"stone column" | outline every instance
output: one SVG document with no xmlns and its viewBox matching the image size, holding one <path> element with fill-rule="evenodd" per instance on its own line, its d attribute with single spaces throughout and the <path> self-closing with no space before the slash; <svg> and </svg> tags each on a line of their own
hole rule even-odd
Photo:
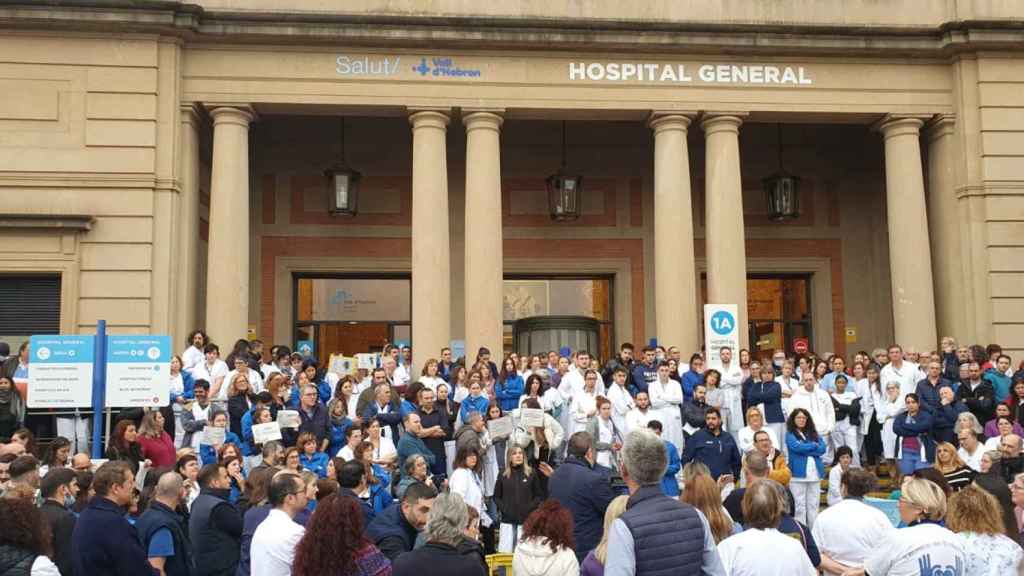
<svg viewBox="0 0 1024 576">
<path fill-rule="evenodd" d="M 249 133 L 249 127 L 256 114 L 247 107 L 218 107 L 211 110 L 214 128 L 211 181 L 211 199 L 209 223 L 207 289 L 206 300 L 206 331 L 225 353 L 230 350 L 236 340 L 246 338 L 249 318 L 249 264 L 250 246 Z"/>
<path fill-rule="evenodd" d="M 705 195 L 706 210 L 705 223 L 705 235 L 707 270 L 707 298 L 709 304 L 737 304 L 740 348 L 747 348 L 749 343 L 747 319 L 747 297 L 745 239 L 738 133 L 745 114 L 706 114 L 701 124 L 706 137 L 705 171 L 706 184 Z"/>
<path fill-rule="evenodd" d="M 434 110 L 425 110 L 412 113 L 409 118 L 413 133 L 412 202 L 412 339 L 414 363 L 414 373 L 418 374 L 425 359 L 438 357 L 442 348 L 450 344 L 450 241 L 448 199 L 446 130 L 449 120 L 448 113 Z"/>
<path fill-rule="evenodd" d="M 692 117 L 681 114 L 656 115 L 648 122 L 654 133 L 654 248 L 655 264 L 654 268 L 656 325 L 658 342 L 666 346 L 676 345 L 686 354 L 699 350 L 696 277 L 694 262 L 693 223 L 687 133 Z"/>
<path fill-rule="evenodd" d="M 177 327 L 186 334 L 202 326 L 197 311 L 197 282 L 199 234 L 199 169 L 200 155 L 199 130 L 199 118 L 195 104 L 190 103 L 181 105 L 180 116 L 180 150 L 179 154 L 180 198 L 179 244 L 177 261 L 174 266 L 176 273 L 176 283 L 174 288 L 178 293 L 178 304 L 175 312 Z"/>
<path fill-rule="evenodd" d="M 937 346 L 934 291 L 921 154 L 919 139 L 923 120 L 919 117 L 889 116 L 882 121 L 879 128 L 884 137 L 889 248 L 893 304 L 895 338 L 898 345 L 915 347 L 920 351 L 931 350 Z"/>
<path fill-rule="evenodd" d="M 465 257 L 465 308 L 466 354 L 469 359 L 474 358 L 480 346 L 489 348 L 494 358 L 500 359 L 503 354 L 503 265 L 500 151 L 500 131 L 503 121 L 502 115 L 492 112 L 473 112 L 463 118 L 467 134 L 466 154 Z"/>
<path fill-rule="evenodd" d="M 956 194 L 956 162 L 955 117 L 951 115 L 939 115 L 928 127 L 928 217 L 931 254 L 933 258 L 934 290 L 936 305 L 938 336 L 953 336 L 959 342 L 967 342 L 968 334 L 966 317 L 967 299 L 963 282 L 961 252 L 961 215 Z"/>
</svg>

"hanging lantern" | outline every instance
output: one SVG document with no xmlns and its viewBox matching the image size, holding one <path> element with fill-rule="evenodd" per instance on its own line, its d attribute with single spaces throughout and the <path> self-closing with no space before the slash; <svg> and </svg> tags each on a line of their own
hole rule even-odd
<svg viewBox="0 0 1024 576">
<path fill-rule="evenodd" d="M 329 201 L 328 200 L 329 211 L 331 215 L 353 216 L 357 214 L 359 188 L 361 174 L 348 166 L 345 160 L 345 130 L 344 117 L 341 121 L 341 158 L 339 163 L 325 171 L 325 176 L 327 177 Z"/>
<path fill-rule="evenodd" d="M 581 214 L 581 197 L 583 182 L 583 175 L 568 173 L 566 169 L 566 139 L 565 135 L 566 125 L 563 120 L 562 127 L 562 159 L 560 169 L 554 174 L 548 177 L 546 181 L 549 203 L 549 208 L 552 221 L 569 221 L 578 219 Z"/>
<path fill-rule="evenodd" d="M 779 168 L 777 172 L 762 180 L 767 206 L 768 218 L 773 221 L 781 221 L 799 218 L 799 178 L 784 170 L 782 162 L 782 140 L 781 125 L 778 125 L 778 140 Z"/>
</svg>

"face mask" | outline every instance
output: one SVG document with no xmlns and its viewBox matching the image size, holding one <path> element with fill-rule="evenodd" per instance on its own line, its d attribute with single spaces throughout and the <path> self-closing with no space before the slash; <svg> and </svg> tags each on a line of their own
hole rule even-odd
<svg viewBox="0 0 1024 576">
<path fill-rule="evenodd" d="M 657 354 L 656 357 L 656 361 L 661 362 L 665 360 L 665 355 L 663 354 Z"/>
<path fill-rule="evenodd" d="M 783 360 L 779 359 L 773 359 L 773 365 L 777 368 L 781 368 L 783 365 Z"/>
<path fill-rule="evenodd" d="M 64 507 L 68 509 L 72 509 L 76 501 L 76 497 L 66 492 L 64 497 L 63 502 Z"/>
</svg>

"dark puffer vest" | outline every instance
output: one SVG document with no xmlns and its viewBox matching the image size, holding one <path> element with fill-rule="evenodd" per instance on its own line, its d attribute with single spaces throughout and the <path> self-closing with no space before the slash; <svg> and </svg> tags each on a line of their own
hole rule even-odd
<svg viewBox="0 0 1024 576">
<path fill-rule="evenodd" d="M 703 522 L 695 508 L 665 495 L 659 485 L 642 487 L 629 498 L 626 511 L 621 517 L 634 539 L 635 576 L 700 576 L 705 537 Z"/>
<path fill-rule="evenodd" d="M 37 555 L 28 551 L 8 545 L 0 545 L 0 576 L 30 576 L 32 567 Z"/>
</svg>

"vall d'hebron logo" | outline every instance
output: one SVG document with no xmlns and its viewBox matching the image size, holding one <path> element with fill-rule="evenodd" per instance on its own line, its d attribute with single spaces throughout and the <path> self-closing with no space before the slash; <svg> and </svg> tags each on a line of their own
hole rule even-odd
<svg viewBox="0 0 1024 576">
<path fill-rule="evenodd" d="M 336 73 L 345 76 L 392 76 L 399 72 L 401 62 L 401 56 L 373 58 L 367 56 L 359 57 L 354 57 L 346 55 L 338 55 L 335 64 Z M 481 76 L 481 70 L 476 68 L 463 68 L 456 65 L 452 57 L 421 57 L 418 63 L 410 67 L 412 71 L 422 77 L 448 77 L 477 78 Z"/>
</svg>

